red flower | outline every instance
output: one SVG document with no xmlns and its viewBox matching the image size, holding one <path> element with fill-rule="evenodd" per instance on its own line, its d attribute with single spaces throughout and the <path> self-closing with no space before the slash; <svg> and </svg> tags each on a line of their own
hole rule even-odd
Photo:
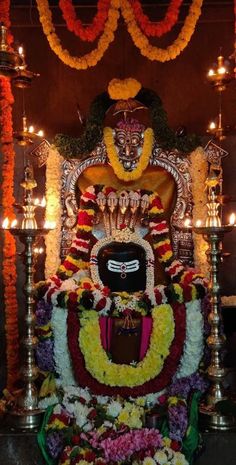
<svg viewBox="0 0 236 465">
<path fill-rule="evenodd" d="M 73 445 L 79 445 L 81 440 L 80 437 L 80 435 L 74 435 L 73 437 L 72 435 L 71 441 Z"/>
<path fill-rule="evenodd" d="M 100 299 L 95 308 L 96 311 L 99 311 L 103 309 L 106 305 L 106 299 L 105 297 L 101 299 Z"/>
<path fill-rule="evenodd" d="M 181 449 L 181 445 L 178 441 L 174 440 L 172 440 L 171 443 L 171 448 L 175 451 L 179 451 Z"/>
<path fill-rule="evenodd" d="M 89 451 L 89 450 L 85 452 L 84 459 L 89 462 L 93 462 L 96 458 L 96 454 L 92 451 Z"/>
<path fill-rule="evenodd" d="M 97 415 L 96 409 L 92 409 L 89 413 L 88 416 L 89 420 L 93 420 Z"/>
</svg>

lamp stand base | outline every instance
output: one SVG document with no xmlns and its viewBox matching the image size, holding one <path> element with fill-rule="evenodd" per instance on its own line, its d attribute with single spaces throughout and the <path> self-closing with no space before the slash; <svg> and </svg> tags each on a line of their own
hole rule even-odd
<svg viewBox="0 0 236 465">
<path fill-rule="evenodd" d="M 32 431 L 36 431 L 39 429 L 43 419 L 44 411 L 45 410 L 39 409 L 29 410 L 17 409 L 10 411 L 6 418 L 6 422 L 9 427 L 13 429 L 19 430 Z"/>
<path fill-rule="evenodd" d="M 236 430 L 236 417 L 231 414 L 222 414 L 216 411 L 214 407 L 208 408 L 210 407 L 201 403 L 199 410 L 199 424 L 201 431 L 208 431 L 210 430 L 215 431 L 225 431 Z"/>
</svg>

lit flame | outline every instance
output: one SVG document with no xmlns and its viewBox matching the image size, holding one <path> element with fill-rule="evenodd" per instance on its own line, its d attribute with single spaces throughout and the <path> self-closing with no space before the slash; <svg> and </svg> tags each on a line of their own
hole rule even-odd
<svg viewBox="0 0 236 465">
<path fill-rule="evenodd" d="M 215 73 L 213 69 L 210 69 L 208 72 L 208 76 L 213 76 Z"/>
<path fill-rule="evenodd" d="M 24 50 L 23 46 L 19 46 L 18 51 L 19 55 L 23 56 L 24 54 Z"/>
<path fill-rule="evenodd" d="M 30 133 L 34 133 L 34 126 L 30 125 L 32 126 L 29 126 L 28 131 Z"/>
<path fill-rule="evenodd" d="M 236 217 L 235 213 L 232 213 L 230 216 L 229 220 L 229 224 L 232 225 L 236 224 L 235 223 Z"/>
<path fill-rule="evenodd" d="M 196 227 L 201 227 L 202 223 L 202 222 L 199 218 L 196 222 Z"/>
<path fill-rule="evenodd" d="M 218 74 L 224 75 L 226 72 L 226 68 L 223 66 L 221 66 L 221 67 L 217 69 Z"/>
<path fill-rule="evenodd" d="M 191 219 L 190 218 L 186 218 L 184 222 L 184 226 L 188 228 L 189 227 L 191 227 Z"/>
<path fill-rule="evenodd" d="M 9 220 L 7 216 L 3 221 L 2 224 L 2 228 L 4 229 L 8 229 L 9 227 Z"/>
<path fill-rule="evenodd" d="M 39 137 L 43 137 L 44 135 L 44 131 L 43 130 L 39 130 L 37 134 Z"/>
<path fill-rule="evenodd" d="M 57 222 L 53 221 L 46 220 L 44 224 L 44 228 L 47 229 L 55 229 L 56 225 L 56 223 Z"/>
<path fill-rule="evenodd" d="M 44 248 L 42 247 L 35 247 L 34 249 L 34 253 L 38 255 L 42 254 L 44 252 Z"/>
<path fill-rule="evenodd" d="M 15 228 L 17 224 L 17 220 L 15 218 L 11 223 L 11 228 Z"/>
<path fill-rule="evenodd" d="M 46 205 L 46 198 L 43 196 L 42 200 L 40 205 L 42 206 L 40 207 L 45 207 Z"/>
<path fill-rule="evenodd" d="M 212 130 L 216 129 L 216 123 L 213 121 L 209 123 L 209 129 Z"/>
<path fill-rule="evenodd" d="M 39 200 L 40 199 L 36 198 L 34 200 L 34 205 L 37 206 L 39 205 Z"/>
</svg>

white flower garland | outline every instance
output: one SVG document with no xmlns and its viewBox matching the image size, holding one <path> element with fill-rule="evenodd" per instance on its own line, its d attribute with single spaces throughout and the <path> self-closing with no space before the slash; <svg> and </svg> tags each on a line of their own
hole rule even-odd
<svg viewBox="0 0 236 465">
<path fill-rule="evenodd" d="M 203 355 L 203 350 L 204 346 L 203 341 L 203 317 L 201 311 L 201 300 L 195 300 L 186 304 L 186 338 L 184 346 L 184 350 L 176 376 L 178 378 L 189 376 L 195 372 L 198 368 L 201 359 Z"/>
<path fill-rule="evenodd" d="M 54 359 L 55 367 L 56 371 L 59 376 L 59 383 L 62 387 L 70 385 L 75 385 L 77 384 L 74 378 L 72 368 L 70 355 L 68 347 L 67 338 L 67 317 L 68 311 L 62 308 L 57 307 L 53 307 L 51 321 L 52 328 L 54 339 Z"/>
<path fill-rule="evenodd" d="M 205 183 L 208 173 L 208 165 L 206 155 L 202 147 L 198 147 L 197 149 L 190 154 L 190 167 L 189 169 L 192 181 L 193 210 L 192 214 L 193 218 L 193 225 L 196 225 L 196 220 L 201 220 L 202 224 L 205 224 L 207 213 L 207 209 L 206 205 L 207 201 L 207 193 L 205 187 Z M 209 269 L 206 256 L 206 251 L 208 247 L 206 242 L 201 234 L 197 234 L 193 232 L 194 250 L 194 256 L 195 266 L 206 276 L 208 275 Z"/>
<path fill-rule="evenodd" d="M 47 278 L 53 275 L 57 270 L 60 264 L 60 253 L 61 231 L 61 218 L 62 214 L 61 201 L 61 190 L 62 168 L 62 163 L 63 159 L 55 148 L 52 146 L 50 147 L 46 167 L 46 209 L 45 216 L 47 221 L 56 223 L 56 227 L 45 236 L 46 255 L 45 266 L 45 277 Z"/>
</svg>

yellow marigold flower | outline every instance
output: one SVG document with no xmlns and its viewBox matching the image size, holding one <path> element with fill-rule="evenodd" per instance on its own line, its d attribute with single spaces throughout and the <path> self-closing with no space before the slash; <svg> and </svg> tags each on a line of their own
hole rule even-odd
<svg viewBox="0 0 236 465">
<path fill-rule="evenodd" d="M 117 100 L 123 99 L 124 100 L 135 97 L 141 88 L 141 85 L 136 79 L 132 78 L 128 78 L 123 80 L 117 79 L 112 79 L 109 84 L 108 87 L 108 91 L 109 95 L 112 99 Z"/>
</svg>

